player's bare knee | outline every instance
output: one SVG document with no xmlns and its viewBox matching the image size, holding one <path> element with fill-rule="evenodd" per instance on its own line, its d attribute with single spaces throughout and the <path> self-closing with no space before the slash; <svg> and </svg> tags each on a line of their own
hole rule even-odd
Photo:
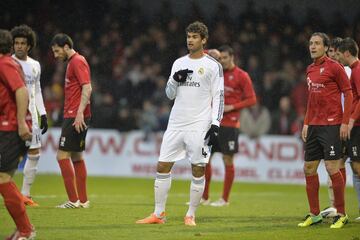
<svg viewBox="0 0 360 240">
<path fill-rule="evenodd" d="M 309 176 L 314 175 L 317 173 L 317 169 L 316 166 L 315 166 L 312 164 L 306 164 L 305 162 L 303 169 L 305 176 Z"/>
<path fill-rule="evenodd" d="M 61 151 L 63 150 L 58 150 L 57 155 L 57 161 L 64 159 L 67 159 L 71 157 L 71 154 L 69 152 Z"/>
<path fill-rule="evenodd" d="M 15 171 L 12 171 L 8 172 L 0 172 L 0 184 L 6 183 L 11 181 L 12 177 L 13 176 Z"/>
<path fill-rule="evenodd" d="M 158 162 L 157 167 L 157 172 L 160 173 L 168 173 L 170 172 L 173 165 L 173 163 L 169 162 Z"/>
<path fill-rule="evenodd" d="M 329 175 L 332 175 L 338 172 L 339 170 L 339 161 L 337 160 L 331 160 L 329 161 L 325 161 L 325 167 Z"/>
<path fill-rule="evenodd" d="M 224 163 L 226 166 L 233 165 L 233 158 L 234 160 L 233 155 L 223 155 L 223 159 Z"/>
<path fill-rule="evenodd" d="M 202 163 L 200 164 L 192 164 L 192 175 L 195 177 L 201 177 L 205 175 L 205 168 L 206 164 L 202 164 Z"/>
<path fill-rule="evenodd" d="M 28 151 L 28 155 L 36 155 L 40 154 L 40 149 L 38 148 L 34 149 L 29 149 Z"/>
<path fill-rule="evenodd" d="M 360 162 L 357 162 L 353 161 L 352 164 L 352 169 L 354 173 L 355 174 L 359 176 L 360 176 Z"/>
</svg>

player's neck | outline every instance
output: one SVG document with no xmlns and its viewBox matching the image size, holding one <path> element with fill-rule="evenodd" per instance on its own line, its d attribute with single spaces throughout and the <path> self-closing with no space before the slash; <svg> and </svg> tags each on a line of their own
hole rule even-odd
<svg viewBox="0 0 360 240">
<path fill-rule="evenodd" d="M 199 49 L 199 50 L 192 52 L 190 52 L 189 57 L 193 59 L 198 59 L 203 57 L 205 53 L 204 53 L 203 49 Z"/>
<path fill-rule="evenodd" d="M 359 60 L 357 57 L 352 57 L 349 62 L 349 66 L 352 66 L 355 62 Z"/>
<path fill-rule="evenodd" d="M 26 61 L 28 56 L 26 55 L 23 56 L 25 57 L 20 57 L 15 54 L 15 57 L 18 59 L 22 61 Z"/>
<path fill-rule="evenodd" d="M 66 53 L 69 60 L 76 52 L 74 49 L 69 49 Z"/>
</svg>

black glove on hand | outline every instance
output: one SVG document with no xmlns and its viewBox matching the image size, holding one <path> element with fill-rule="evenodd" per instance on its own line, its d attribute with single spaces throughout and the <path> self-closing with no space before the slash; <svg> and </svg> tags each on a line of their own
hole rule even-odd
<svg viewBox="0 0 360 240">
<path fill-rule="evenodd" d="M 48 129 L 48 125 L 46 113 L 45 115 L 41 115 L 41 118 L 40 129 L 42 129 L 41 135 L 42 134 L 46 133 Z"/>
<path fill-rule="evenodd" d="M 207 132 L 204 139 L 206 141 L 208 141 L 207 145 L 210 146 L 212 146 L 217 143 L 218 139 L 219 129 L 219 127 L 215 125 L 211 125 L 210 129 Z"/>
<path fill-rule="evenodd" d="M 187 78 L 187 76 L 189 73 L 193 73 L 193 71 L 188 69 L 182 69 L 184 70 L 180 70 L 174 73 L 173 78 L 175 81 L 180 82 L 185 82 Z"/>
</svg>

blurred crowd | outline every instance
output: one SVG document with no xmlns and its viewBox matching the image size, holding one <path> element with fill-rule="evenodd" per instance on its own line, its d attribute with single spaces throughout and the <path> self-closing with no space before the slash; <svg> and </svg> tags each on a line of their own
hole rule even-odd
<svg viewBox="0 0 360 240">
<path fill-rule="evenodd" d="M 202 12 L 200 5 L 192 4 L 186 16 L 177 16 L 167 1 L 163 2 L 160 11 L 150 18 L 140 10 L 134 1 L 73 1 L 65 0 L 57 3 L 49 0 L 40 0 L 18 5 L 9 3 L 9 10 L 0 16 L 0 27 L 10 29 L 16 25 L 24 23 L 32 27 L 38 34 L 38 45 L 31 54 L 36 59 L 40 61 L 42 68 L 42 76 L 41 80 L 47 112 L 53 126 L 58 126 L 62 120 L 63 84 L 66 64 L 54 61 L 49 45 L 52 37 L 56 32 L 65 32 L 74 39 L 74 49 L 86 57 L 91 67 L 93 84 L 92 109 L 93 114 L 92 127 L 117 129 L 122 132 L 141 128 L 148 136 L 152 131 L 165 130 L 172 102 L 166 98 L 164 89 L 174 60 L 187 53 L 186 44 L 185 27 L 194 20 L 200 20 L 208 25 L 210 36 L 207 48 L 217 48 L 225 43 L 234 47 L 237 64 L 251 75 L 258 98 L 258 104 L 241 112 L 241 131 L 254 138 L 262 134 L 283 134 L 287 135 L 298 134 L 301 129 L 307 98 L 307 88 L 305 74 L 306 67 L 311 61 L 308 52 L 308 38 L 315 31 L 327 32 L 330 36 L 353 37 L 359 44 L 360 40 L 360 15 L 351 24 L 339 13 L 334 13 L 333 19 L 324 19 L 317 9 L 309 9 L 305 18 L 299 22 L 293 14 L 289 5 L 280 10 L 256 10 L 251 2 L 235 17 L 231 17 L 227 6 L 219 2 L 214 15 L 209 17 Z"/>
</svg>

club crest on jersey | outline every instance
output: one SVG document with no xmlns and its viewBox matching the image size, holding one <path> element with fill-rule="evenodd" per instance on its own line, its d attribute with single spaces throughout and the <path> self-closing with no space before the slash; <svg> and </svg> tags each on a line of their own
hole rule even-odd
<svg viewBox="0 0 360 240">
<path fill-rule="evenodd" d="M 322 74 L 324 70 L 324 67 L 321 67 L 320 70 L 320 74 Z"/>
<path fill-rule="evenodd" d="M 203 75 L 204 73 L 204 68 L 201 67 L 200 69 L 199 67 L 198 74 Z"/>
</svg>

